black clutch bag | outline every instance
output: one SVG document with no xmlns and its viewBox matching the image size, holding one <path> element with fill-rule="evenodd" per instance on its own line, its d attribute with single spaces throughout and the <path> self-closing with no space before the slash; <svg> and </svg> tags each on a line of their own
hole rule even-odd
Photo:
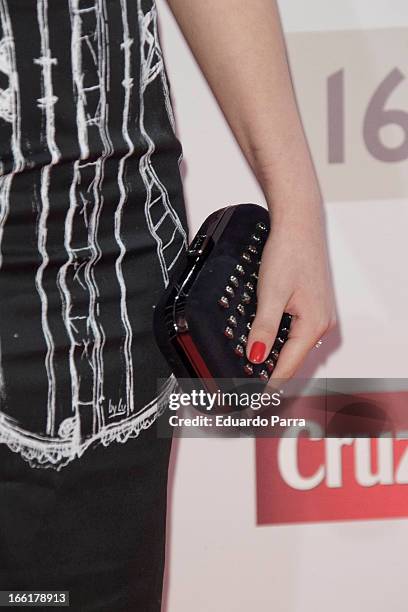
<svg viewBox="0 0 408 612">
<path fill-rule="evenodd" d="M 249 331 L 256 312 L 258 271 L 265 242 L 270 229 L 269 212 L 256 204 L 239 204 L 216 211 L 207 218 L 192 242 L 190 248 L 174 273 L 167 289 L 156 306 L 154 316 L 154 329 L 158 345 L 175 375 L 178 379 L 195 378 L 210 380 L 251 378 L 266 384 L 278 359 L 280 351 L 288 336 L 292 316 L 284 312 L 280 324 L 279 331 L 270 353 L 263 363 L 254 365 L 246 357 L 246 347 Z"/>
</svg>

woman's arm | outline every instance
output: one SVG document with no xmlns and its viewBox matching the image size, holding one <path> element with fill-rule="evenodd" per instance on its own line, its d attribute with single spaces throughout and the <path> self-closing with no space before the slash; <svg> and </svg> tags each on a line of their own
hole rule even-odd
<svg viewBox="0 0 408 612">
<path fill-rule="evenodd" d="M 309 350 L 335 323 L 335 308 L 326 245 L 323 208 L 320 191 L 295 99 L 276 0 L 167 0 L 170 7 L 234 134 L 264 193 L 273 221 L 272 229 L 264 251 L 258 286 L 258 310 L 249 337 L 247 350 L 251 362 L 262 361 L 272 346 L 283 310 L 295 315 L 289 340 L 284 347 L 273 377 L 288 378 L 294 374 Z"/>
</svg>

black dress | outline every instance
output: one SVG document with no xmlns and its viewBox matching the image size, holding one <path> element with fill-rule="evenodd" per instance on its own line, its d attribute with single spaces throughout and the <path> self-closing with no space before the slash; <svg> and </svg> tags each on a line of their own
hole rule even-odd
<svg viewBox="0 0 408 612">
<path fill-rule="evenodd" d="M 166 487 L 170 439 L 157 435 L 157 422 L 176 383 L 153 341 L 152 318 L 154 306 L 167 283 L 175 262 L 186 255 L 187 225 L 179 166 L 183 154 L 175 132 L 168 80 L 160 45 L 154 0 L 0 0 L 0 589 L 70 589 L 71 610 L 159 611 L 164 554 Z"/>
</svg>

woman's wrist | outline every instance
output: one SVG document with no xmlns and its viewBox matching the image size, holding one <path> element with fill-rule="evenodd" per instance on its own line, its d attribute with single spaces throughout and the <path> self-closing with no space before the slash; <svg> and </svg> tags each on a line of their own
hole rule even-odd
<svg viewBox="0 0 408 612">
<path fill-rule="evenodd" d="M 301 232 L 312 225 L 324 224 L 324 207 L 319 188 L 314 186 L 294 191 L 290 190 L 284 191 L 270 190 L 264 191 L 266 201 L 274 227 L 281 227 L 295 229 L 297 226 Z"/>
<path fill-rule="evenodd" d="M 322 217 L 324 213 L 323 200 L 318 180 L 312 158 L 308 149 L 302 142 L 297 142 L 296 146 L 289 147 L 285 150 L 279 151 L 275 148 L 268 151 L 258 149 L 256 155 L 251 154 L 246 157 L 263 192 L 269 209 L 275 223 L 286 225 L 313 219 L 315 223 L 317 218 Z"/>
</svg>

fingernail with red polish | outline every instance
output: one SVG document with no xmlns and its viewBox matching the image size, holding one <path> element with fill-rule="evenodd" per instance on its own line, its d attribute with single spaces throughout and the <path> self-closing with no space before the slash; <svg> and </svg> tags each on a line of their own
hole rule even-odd
<svg viewBox="0 0 408 612">
<path fill-rule="evenodd" d="M 249 359 L 254 362 L 257 363 L 261 363 L 264 359 L 265 352 L 266 346 L 263 342 L 255 341 L 251 347 Z"/>
</svg>

